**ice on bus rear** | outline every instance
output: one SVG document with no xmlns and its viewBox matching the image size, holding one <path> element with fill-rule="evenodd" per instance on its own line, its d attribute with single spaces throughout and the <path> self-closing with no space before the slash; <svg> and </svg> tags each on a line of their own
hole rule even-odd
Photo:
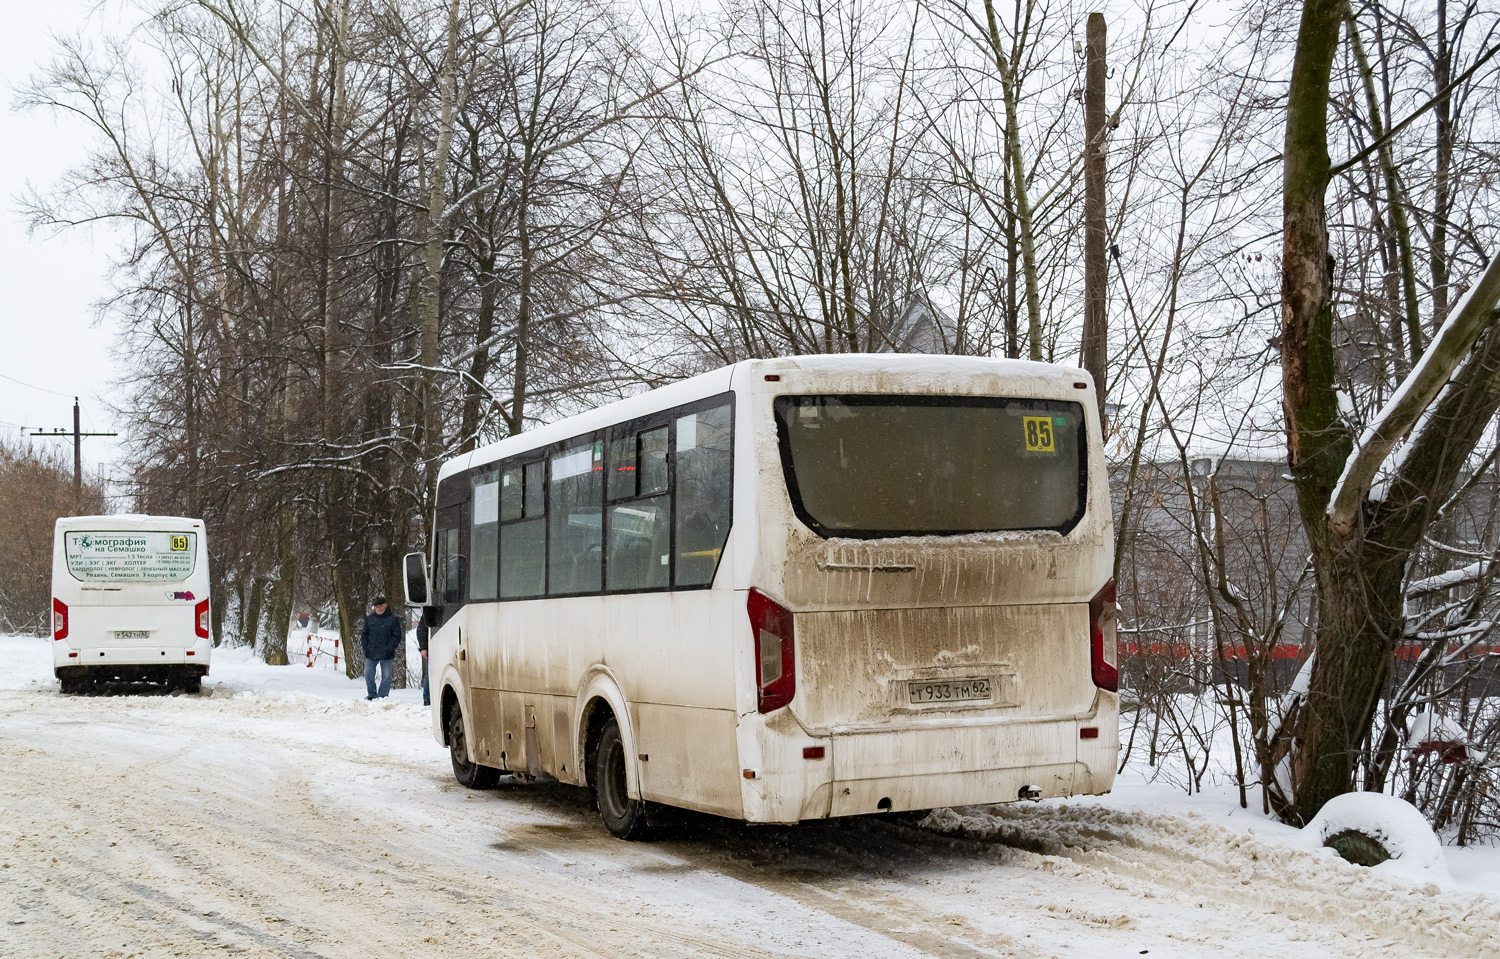
<svg viewBox="0 0 1500 959">
<path fill-rule="evenodd" d="M 65 692 L 78 691 L 102 681 L 152 681 L 195 692 L 209 669 L 212 645 L 209 569 L 205 525 L 200 518 L 124 514 L 59 518 L 55 527 L 52 578 L 53 669 Z"/>
</svg>

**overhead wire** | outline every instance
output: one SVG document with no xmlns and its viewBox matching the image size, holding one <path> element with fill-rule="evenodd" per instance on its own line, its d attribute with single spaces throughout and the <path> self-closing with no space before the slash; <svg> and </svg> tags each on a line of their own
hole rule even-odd
<svg viewBox="0 0 1500 959">
<path fill-rule="evenodd" d="M 28 383 L 2 373 L 0 373 L 0 378 L 19 385 L 25 387 L 53 395 L 68 398 L 74 398 L 74 394 L 60 392 Z"/>
</svg>

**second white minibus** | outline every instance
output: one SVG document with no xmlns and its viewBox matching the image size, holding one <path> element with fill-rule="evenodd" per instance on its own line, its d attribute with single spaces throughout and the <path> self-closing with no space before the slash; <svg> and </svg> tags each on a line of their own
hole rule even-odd
<svg viewBox="0 0 1500 959">
<path fill-rule="evenodd" d="M 54 671 L 64 693 L 78 693 L 106 680 L 161 682 L 188 692 L 197 692 L 211 664 L 209 567 L 204 522 L 194 518 L 130 515 L 64 517 L 56 521 L 52 578 Z"/>
<path fill-rule="evenodd" d="M 1092 381 L 1077 368 L 965 357 L 844 355 L 744 361 L 459 456 L 440 469 L 431 558 L 407 557 L 408 602 L 428 607 L 434 734 L 449 749 L 456 777 L 470 787 L 491 785 L 502 772 L 591 786 L 606 827 L 622 838 L 645 834 L 655 802 L 763 824 L 1109 791 L 1118 747 L 1111 511 Z"/>
</svg>

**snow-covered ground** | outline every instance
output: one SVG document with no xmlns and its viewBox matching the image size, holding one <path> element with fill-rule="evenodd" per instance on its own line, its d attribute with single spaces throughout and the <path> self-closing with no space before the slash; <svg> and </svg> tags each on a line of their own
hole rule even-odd
<svg viewBox="0 0 1500 959">
<path fill-rule="evenodd" d="M 1495 849 L 1446 849 L 1431 866 L 1351 867 L 1298 831 L 1239 808 L 1228 791 L 1194 795 L 1127 775 L 1109 798 L 938 811 L 917 829 L 868 818 L 759 828 L 697 816 L 655 844 L 622 843 L 607 836 L 583 790 L 508 784 L 478 793 L 456 786 L 416 689 L 396 690 L 388 701 L 365 702 L 363 686 L 328 668 L 264 667 L 243 650 L 217 650 L 202 695 L 60 696 L 52 679 L 47 640 L 0 637 L 0 957 L 204 955 L 212 951 L 299 957 L 383 956 L 910 957 L 1500 956 L 1500 856 Z"/>
</svg>

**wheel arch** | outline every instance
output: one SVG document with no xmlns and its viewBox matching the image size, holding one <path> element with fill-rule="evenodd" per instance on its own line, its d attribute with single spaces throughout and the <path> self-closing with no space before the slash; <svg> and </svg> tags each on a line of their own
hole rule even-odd
<svg viewBox="0 0 1500 959">
<path fill-rule="evenodd" d="M 437 699 L 439 706 L 436 717 L 438 722 L 437 734 L 442 745 L 447 746 L 451 745 L 448 730 L 448 721 L 451 709 L 459 709 L 464 726 L 465 739 L 471 750 L 474 739 L 471 711 L 466 705 L 466 691 L 456 671 L 450 666 L 438 680 L 439 692 Z"/>
<path fill-rule="evenodd" d="M 588 670 L 580 683 L 575 713 L 572 749 L 574 768 L 581 771 L 580 780 L 584 785 L 590 785 L 592 751 L 607 720 L 612 717 L 619 726 L 626 756 L 627 793 L 633 799 L 641 799 L 640 772 L 633 725 L 625 697 L 615 676 L 606 666 L 596 665 Z"/>
</svg>

